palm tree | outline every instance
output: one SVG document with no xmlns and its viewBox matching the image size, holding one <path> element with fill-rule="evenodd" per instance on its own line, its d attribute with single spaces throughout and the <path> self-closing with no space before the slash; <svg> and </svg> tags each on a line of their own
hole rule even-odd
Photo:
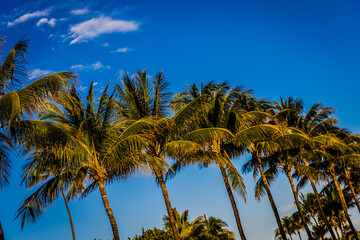
<svg viewBox="0 0 360 240">
<path fill-rule="evenodd" d="M 201 216 L 197 217 L 194 221 L 190 222 L 188 216 L 190 211 L 186 210 L 180 215 L 176 208 L 173 208 L 173 210 L 180 239 L 183 240 L 193 240 L 198 239 L 198 238 L 202 232 L 203 233 L 205 229 L 203 224 L 202 223 L 205 217 Z M 168 231 L 172 232 L 172 229 L 169 217 L 165 215 L 163 218 L 164 226 L 164 228 Z"/>
<path fill-rule="evenodd" d="M 283 152 L 279 154 L 277 160 L 273 159 L 272 161 L 277 161 L 284 172 L 288 179 L 290 184 L 297 209 L 303 225 L 309 238 L 312 239 L 311 232 L 309 228 L 305 219 L 304 213 L 301 207 L 298 196 L 292 176 L 291 172 L 298 164 L 294 155 L 294 149 L 291 149 L 291 151 Z M 276 101 L 274 103 L 275 109 L 278 111 L 275 116 L 275 119 L 289 127 L 293 127 L 298 125 L 299 114 L 303 109 L 303 104 L 301 100 L 297 98 L 288 97 L 288 98 L 284 100 L 280 97 L 280 103 Z M 298 145 L 297 150 L 302 148 L 304 146 Z M 305 134 L 299 133 L 305 137 L 306 138 Z"/>
<path fill-rule="evenodd" d="M 226 83 L 216 84 L 210 82 L 206 84 L 201 84 L 200 90 L 194 83 L 185 91 L 175 95 L 172 102 L 172 106 L 174 110 L 187 103 L 199 101 L 201 99 L 209 106 L 199 114 L 199 127 L 212 127 L 228 129 L 234 134 L 238 131 L 242 130 L 252 124 L 255 119 L 264 115 L 257 112 L 251 111 L 247 112 L 242 109 L 242 105 L 250 101 L 243 101 L 250 98 L 251 91 L 243 91 L 243 86 L 237 86 L 232 88 Z M 216 164 L 219 166 L 233 211 L 239 233 L 242 240 L 245 240 L 246 238 L 241 222 L 239 212 L 233 195 L 233 191 L 239 194 L 245 201 L 246 189 L 241 177 L 231 162 L 231 158 L 235 158 L 245 152 L 244 148 L 239 147 L 233 142 L 216 140 L 209 146 L 214 156 L 213 159 L 217 159 Z M 208 164 L 201 154 L 195 161 L 204 166 Z"/>
<path fill-rule="evenodd" d="M 325 224 L 333 239 L 337 239 L 329 221 L 323 209 L 321 199 L 316 187 L 315 183 L 320 181 L 322 179 L 326 178 L 326 174 L 324 174 L 316 167 L 312 167 L 307 163 L 314 159 L 319 158 L 316 153 L 317 149 L 313 147 L 309 149 L 307 148 L 301 148 L 299 153 L 296 158 L 299 164 L 297 165 L 296 172 L 297 175 L 302 176 L 299 182 L 297 187 L 298 191 L 309 181 L 313 190 L 318 206 L 321 216 L 325 223 Z M 305 115 L 298 115 L 298 118 L 295 122 L 294 126 L 301 130 L 305 134 L 311 139 L 317 136 L 324 134 L 329 126 L 333 126 L 337 121 L 337 119 L 329 117 L 335 112 L 334 108 L 330 107 L 323 107 L 321 103 L 315 103 L 309 110 Z"/>
<path fill-rule="evenodd" d="M 331 133 L 329 133 L 314 138 L 319 146 L 322 150 L 322 158 L 320 159 L 320 163 L 323 164 L 324 169 L 331 177 L 333 181 L 336 190 L 339 196 L 340 202 L 342 206 L 345 216 L 349 224 L 354 238 L 358 240 L 359 239 L 355 228 L 352 223 L 350 216 L 348 212 L 348 206 L 346 203 L 344 195 L 337 177 L 336 171 L 337 165 L 344 161 L 351 161 L 358 160 L 359 156 L 356 154 L 354 155 L 346 144 L 345 142 L 340 139 L 335 135 Z M 337 132 L 337 136 L 341 134 L 341 129 L 336 131 L 336 127 L 332 127 L 333 131 Z"/>
<path fill-rule="evenodd" d="M 124 125 L 121 121 L 116 112 L 113 96 L 107 93 L 108 87 L 103 91 L 96 108 L 93 87 L 93 83 L 90 86 L 86 105 L 82 102 L 74 87 L 68 92 L 63 92 L 57 96 L 55 100 L 56 104 L 52 104 L 48 105 L 46 110 L 41 113 L 41 120 L 22 121 L 20 129 L 24 129 L 24 133 L 18 133 L 22 139 L 23 148 L 26 153 L 34 151 L 39 152 L 43 151 L 54 153 L 56 157 L 65 162 L 66 166 L 75 171 L 73 181 L 68 194 L 70 198 L 82 191 L 83 198 L 95 189 L 99 188 L 104 207 L 109 219 L 115 240 L 119 240 L 119 233 L 114 215 L 109 203 L 105 187 L 105 184 L 113 181 L 117 179 L 125 179 L 137 169 L 134 156 L 141 147 L 142 142 L 138 135 L 131 134 L 137 131 L 139 124 L 135 123 L 129 127 Z M 83 184 L 88 184 L 85 190 Z"/>
<path fill-rule="evenodd" d="M 199 240 L 235 240 L 234 234 L 227 229 L 226 230 L 227 225 L 226 222 L 225 222 L 218 218 L 212 217 L 212 216 L 208 218 L 207 217 L 204 213 L 204 219 L 201 224 L 203 224 L 205 229 L 203 233 L 199 235 Z"/>
<path fill-rule="evenodd" d="M 161 188 L 175 240 L 180 239 L 176 224 L 175 217 L 173 212 L 169 195 L 165 182 L 165 177 L 168 170 L 173 171 L 170 167 L 169 160 L 184 160 L 199 151 L 208 143 L 218 138 L 228 137 L 232 134 L 224 129 L 214 128 L 200 129 L 193 130 L 190 123 L 193 115 L 201 106 L 196 103 L 190 103 L 181 108 L 172 118 L 165 118 L 166 114 L 166 107 L 168 103 L 168 97 L 170 94 L 166 92 L 168 84 L 162 72 L 158 73 L 150 83 L 145 70 L 136 73 L 134 78 L 129 77 L 125 72 L 122 82 L 123 86 L 117 85 L 118 105 L 119 112 L 130 120 L 134 121 L 140 119 L 141 122 L 147 123 L 149 127 L 143 129 L 141 137 L 145 143 L 144 148 L 141 152 L 139 158 L 148 164 L 148 169 L 155 177 L 157 182 Z"/>
<path fill-rule="evenodd" d="M 15 44 L 1 64 L 0 69 L 0 128 L 2 132 L 0 135 L 0 189 L 8 185 L 9 181 L 10 162 L 9 153 L 9 146 L 11 146 L 10 138 L 5 135 L 14 122 L 27 116 L 31 116 L 37 110 L 41 109 L 43 103 L 58 91 L 72 82 L 76 81 L 76 78 L 74 74 L 69 72 L 61 72 L 48 75 L 36 80 L 24 87 L 22 85 L 23 82 L 28 79 L 25 57 L 28 47 L 28 42 L 22 39 Z M 0 221 L 0 240 L 4 240 L 4 234 Z M 0 37 L 0 45 L 2 45 L 5 41 Z"/>
<path fill-rule="evenodd" d="M 297 226 L 295 220 L 292 216 L 285 216 L 281 218 L 282 223 L 282 227 L 283 225 L 285 231 L 289 236 L 291 240 L 293 240 L 292 237 L 292 235 L 296 234 L 297 230 Z M 275 238 L 281 239 L 283 238 L 277 238 L 281 236 L 279 229 L 276 229 L 275 232 Z"/>
<path fill-rule="evenodd" d="M 57 159 L 55 155 L 44 151 L 45 152 L 34 153 L 27 163 L 23 168 L 24 170 L 22 183 L 25 183 L 28 189 L 33 187 L 36 185 L 41 185 L 34 193 L 25 200 L 17 211 L 16 218 L 21 219 L 21 228 L 23 228 L 26 222 L 34 222 L 45 212 L 49 205 L 56 201 L 60 194 L 64 201 L 67 211 L 69 219 L 71 230 L 73 240 L 76 239 L 71 213 L 68 204 L 68 199 L 65 195 L 64 191 L 71 183 L 74 178 L 74 171 L 66 166 L 62 166 L 63 164 L 61 160 Z"/>
</svg>

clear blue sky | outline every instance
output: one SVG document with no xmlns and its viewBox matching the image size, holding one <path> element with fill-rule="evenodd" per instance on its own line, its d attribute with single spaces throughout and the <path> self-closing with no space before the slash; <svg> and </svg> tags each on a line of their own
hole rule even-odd
<svg viewBox="0 0 360 240">
<path fill-rule="evenodd" d="M 150 75 L 154 75 L 162 69 L 171 83 L 171 91 L 176 94 L 190 84 L 211 80 L 227 80 L 232 84 L 243 84 L 247 87 L 255 90 L 256 95 L 276 99 L 290 95 L 304 99 L 307 107 L 316 102 L 322 102 L 327 106 L 336 107 L 341 126 L 349 128 L 355 132 L 360 132 L 359 90 L 360 68 L 360 1 L 294 1 L 148 1 L 144 0 L 104 1 L 97 0 L 83 1 L 47 1 L 3 0 L 0 12 L 0 33 L 8 41 L 3 47 L 2 60 L 9 48 L 24 35 L 31 40 L 29 53 L 26 58 L 30 64 L 29 73 L 35 78 L 48 73 L 59 71 L 77 71 L 81 84 L 79 88 L 85 93 L 90 82 L 95 80 L 97 90 L 101 90 L 108 82 L 119 83 L 122 70 L 132 74 L 139 69 L 147 68 Z M 142 228 L 162 227 L 162 216 L 166 211 L 160 190 L 151 176 L 134 178 L 124 183 L 113 184 L 107 187 L 110 202 L 117 220 L 122 239 L 139 234 Z M 188 208 L 192 219 L 204 213 L 221 218 L 227 222 L 231 230 L 237 232 L 235 223 L 220 173 L 216 168 L 211 167 L 207 169 L 190 168 L 182 172 L 167 184 L 173 206 L 182 211 Z M 64 204 L 60 201 L 48 210 L 36 224 L 27 226 L 21 233 L 19 222 L 13 220 L 16 209 L 30 192 L 19 186 L 19 170 L 24 160 L 14 156 L 13 161 L 14 167 L 11 186 L 0 194 L 0 216 L 7 239 L 12 240 L 31 239 L 71 239 L 71 234 Z M 77 200 L 70 203 L 78 239 L 111 238 L 111 230 L 99 194 L 96 190 L 84 200 Z M 272 240 L 276 224 L 267 199 L 263 199 L 260 203 L 254 200 L 253 178 L 249 175 L 244 177 L 248 188 L 248 201 L 246 205 L 238 198 L 239 210 L 248 240 Z M 272 187 L 276 201 L 282 215 L 288 215 L 294 208 L 290 209 L 293 201 L 288 182 L 282 175 Z M 360 223 L 358 214 L 354 212 L 353 216 L 358 227 Z M 236 165 L 240 168 L 246 159 L 238 159 Z"/>
</svg>

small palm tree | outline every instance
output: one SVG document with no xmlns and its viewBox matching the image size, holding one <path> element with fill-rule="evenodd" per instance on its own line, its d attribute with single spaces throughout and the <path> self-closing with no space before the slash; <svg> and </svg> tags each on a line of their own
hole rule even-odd
<svg viewBox="0 0 360 240">
<path fill-rule="evenodd" d="M 73 240 L 76 240 L 72 217 L 68 203 L 68 199 L 65 195 L 64 191 L 70 186 L 74 178 L 75 171 L 67 166 L 52 153 L 44 152 L 33 153 L 33 156 L 29 160 L 27 164 L 23 167 L 24 171 L 23 176 L 22 183 L 24 183 L 28 189 L 37 185 L 41 185 L 34 193 L 25 200 L 17 211 L 16 218 L 21 220 L 21 228 L 24 228 L 25 223 L 30 222 L 34 223 L 45 212 L 49 205 L 53 204 L 58 198 L 61 193 L 61 195 L 65 204 L 69 219 L 71 230 Z"/>
</svg>

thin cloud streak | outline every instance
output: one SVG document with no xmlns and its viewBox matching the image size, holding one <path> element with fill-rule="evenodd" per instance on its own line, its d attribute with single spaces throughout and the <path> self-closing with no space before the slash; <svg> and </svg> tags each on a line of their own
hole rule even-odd
<svg viewBox="0 0 360 240">
<path fill-rule="evenodd" d="M 77 9 L 71 10 L 71 14 L 76 15 L 83 15 L 89 12 L 88 8 L 85 8 L 81 9 Z"/>
<path fill-rule="evenodd" d="M 296 205 L 293 203 L 285 205 L 284 205 L 280 207 L 279 208 L 280 212 L 285 212 L 290 210 Z"/>
<path fill-rule="evenodd" d="M 118 32 L 122 32 L 123 33 L 137 30 L 139 27 L 139 23 L 135 21 L 117 20 L 107 17 L 101 16 L 101 17 L 88 20 L 70 27 L 70 38 L 74 39 L 69 44 L 73 44 L 81 42 L 85 42 L 92 39 L 97 37 L 102 34 Z"/>
<path fill-rule="evenodd" d="M 29 72 L 29 76 L 30 80 L 31 80 L 48 75 L 54 73 L 54 71 L 50 70 L 34 69 Z"/>
<path fill-rule="evenodd" d="M 46 9 L 41 11 L 36 11 L 32 13 L 29 13 L 25 14 L 11 22 L 8 22 L 7 25 L 8 27 L 12 26 L 16 24 L 25 22 L 34 18 L 40 18 L 38 17 L 48 16 L 51 10 L 51 8 Z"/>
</svg>

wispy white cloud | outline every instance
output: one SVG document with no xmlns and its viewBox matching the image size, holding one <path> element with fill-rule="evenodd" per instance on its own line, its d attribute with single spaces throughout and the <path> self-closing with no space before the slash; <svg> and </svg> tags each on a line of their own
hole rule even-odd
<svg viewBox="0 0 360 240">
<path fill-rule="evenodd" d="M 122 53 L 127 52 L 132 50 L 126 47 L 123 48 L 120 48 L 115 51 L 117 53 Z"/>
<path fill-rule="evenodd" d="M 54 71 L 50 70 L 34 69 L 29 72 L 29 76 L 30 80 L 36 79 L 40 77 L 54 73 Z"/>
<path fill-rule="evenodd" d="M 42 18 L 37 22 L 36 26 L 41 26 L 39 25 L 47 24 L 52 27 L 54 27 L 56 23 L 56 19 L 54 18 L 49 19 L 47 18 Z"/>
<path fill-rule="evenodd" d="M 19 23 L 25 22 L 31 19 L 36 18 L 42 17 L 44 16 L 48 16 L 51 10 L 51 8 L 40 11 L 37 11 L 30 13 L 25 14 L 14 20 L 15 21 L 9 22 L 7 23 L 8 27 L 12 26 Z"/>
<path fill-rule="evenodd" d="M 86 66 L 82 64 L 77 64 L 79 65 L 73 65 L 69 68 L 71 69 L 76 70 L 83 70 L 87 67 Z"/>
<path fill-rule="evenodd" d="M 80 85 L 78 89 L 79 89 L 79 91 L 83 92 L 89 87 L 83 86 Z"/>
<path fill-rule="evenodd" d="M 76 15 L 83 15 L 89 12 L 88 8 L 85 8 L 81 9 L 75 9 L 71 10 L 71 14 Z"/>
<path fill-rule="evenodd" d="M 72 44 L 80 42 L 85 42 L 98 36 L 102 34 L 117 32 L 123 32 L 123 33 L 137 30 L 139 27 L 139 23 L 135 21 L 116 20 L 109 17 L 101 16 L 101 17 L 88 20 L 70 27 L 70 38 L 74 39 L 69 43 Z"/>
<path fill-rule="evenodd" d="M 98 61 L 95 63 L 90 65 L 90 69 L 91 68 L 96 71 L 98 70 L 109 69 L 110 69 L 110 66 L 105 66 L 99 61 Z"/>
<path fill-rule="evenodd" d="M 110 66 L 103 65 L 100 61 L 98 61 L 90 65 L 85 65 L 81 64 L 75 65 L 73 65 L 69 68 L 71 69 L 79 71 L 88 70 L 92 69 L 92 70 L 96 71 L 109 70 L 111 69 Z"/>
<path fill-rule="evenodd" d="M 110 44 L 107 42 L 106 41 L 103 45 L 103 47 L 110 47 Z"/>
<path fill-rule="evenodd" d="M 280 207 L 279 208 L 280 212 L 285 212 L 290 210 L 296 205 L 293 203 L 289 203 L 291 204 L 284 205 Z"/>
</svg>

